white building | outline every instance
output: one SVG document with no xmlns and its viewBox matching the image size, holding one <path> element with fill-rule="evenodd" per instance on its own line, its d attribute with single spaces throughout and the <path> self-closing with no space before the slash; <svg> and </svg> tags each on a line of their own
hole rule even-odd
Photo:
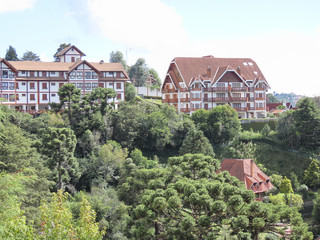
<svg viewBox="0 0 320 240">
<path fill-rule="evenodd" d="M 28 111 L 35 111 L 48 109 L 50 103 L 59 103 L 58 89 L 65 83 L 71 83 L 81 90 L 82 95 L 90 93 L 94 89 L 98 87 L 113 88 L 118 95 L 112 100 L 116 105 L 119 101 L 124 100 L 125 83 L 129 78 L 121 63 L 105 63 L 102 61 L 99 63 L 88 62 L 82 59 L 84 55 L 79 49 L 74 46 L 70 46 L 57 53 L 55 56 L 59 58 L 61 62 L 46 62 L 24 61 L 10 61 L 0 58 L 0 85 L 1 93 L 0 104 L 7 105 L 17 110 Z"/>
</svg>

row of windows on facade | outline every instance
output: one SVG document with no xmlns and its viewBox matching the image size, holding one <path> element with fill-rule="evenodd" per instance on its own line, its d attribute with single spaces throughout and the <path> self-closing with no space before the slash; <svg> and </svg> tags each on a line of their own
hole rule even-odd
<svg viewBox="0 0 320 240">
<path fill-rule="evenodd" d="M 243 84 L 245 83 L 231 83 L 231 87 L 236 88 L 247 87 Z M 217 83 L 215 86 L 215 87 L 220 88 L 224 88 L 228 87 L 228 83 Z M 192 86 L 193 89 L 198 89 L 202 87 L 202 84 L 198 83 L 194 83 Z M 265 85 L 262 83 L 258 83 L 260 84 L 257 84 L 256 88 L 265 88 Z M 205 81 L 204 86 L 205 88 L 209 88 L 209 87 L 211 83 L 207 82 L 207 84 Z M 186 87 L 185 83 L 181 82 L 180 83 L 180 87 L 184 88 Z M 172 84 L 169 84 L 169 88 L 172 89 Z"/>
<path fill-rule="evenodd" d="M 0 86 L 2 90 L 10 90 L 19 89 L 19 83 L 9 82 L 2 82 L 2 85 Z M 85 89 L 89 90 L 92 86 L 92 90 L 93 89 L 98 87 L 98 83 L 85 83 Z M 31 82 L 30 84 L 29 82 L 29 89 L 36 89 L 36 84 Z M 41 83 L 42 89 L 48 89 L 48 83 Z M 74 86 L 75 84 L 77 88 L 83 88 L 83 83 L 77 83 L 77 86 L 74 82 Z M 116 89 L 120 89 L 122 88 L 121 83 L 116 83 Z M 99 83 L 99 87 L 104 87 L 104 85 L 103 83 Z M 55 83 L 51 83 L 51 86 L 55 86 L 57 84 Z M 59 87 L 60 87 L 65 83 L 59 83 Z M 113 87 L 113 83 L 112 86 L 109 82 L 109 87 Z M 22 86 L 25 86 L 25 83 L 21 83 Z"/>
<path fill-rule="evenodd" d="M 224 93 L 217 93 L 216 96 L 216 98 L 225 98 L 228 96 Z M 192 98 L 199 98 L 197 99 L 201 98 L 201 97 L 200 93 L 193 93 L 191 94 Z M 265 94 L 263 93 L 256 93 L 255 96 L 257 98 L 265 98 Z M 231 97 L 239 98 L 241 97 L 241 93 L 232 93 Z M 206 94 L 204 94 L 204 98 L 206 98 L 209 96 Z M 188 95 L 185 96 L 188 98 Z"/>
<path fill-rule="evenodd" d="M 96 72 L 92 72 L 86 71 L 85 72 L 81 71 L 75 71 L 70 74 L 70 78 L 73 79 L 77 79 L 75 78 L 82 79 L 83 77 L 83 72 L 84 74 L 85 79 L 97 79 L 97 75 L 98 76 Z M 103 76 L 108 77 L 124 77 L 124 74 L 121 72 L 104 72 Z M 47 72 L 43 71 L 30 71 L 30 76 L 33 77 L 43 77 L 47 76 Z M 1 76 L 3 78 L 14 78 L 14 74 L 12 71 L 8 70 L 3 70 Z M 52 72 L 48 72 L 48 76 L 55 77 L 59 76 L 59 72 L 51 71 Z M 19 71 L 19 76 L 26 76 L 28 72 L 26 71 Z M 64 76 L 63 75 L 64 72 L 60 72 L 60 76 Z"/>
<path fill-rule="evenodd" d="M 199 103 L 193 103 L 192 105 L 193 109 L 199 109 L 201 108 L 201 104 Z M 245 107 L 240 104 L 242 103 L 234 103 L 233 102 L 232 107 L 237 108 L 238 108 Z M 256 104 L 256 108 L 264 108 L 264 103 L 256 103 L 255 106 Z M 217 103 L 216 106 L 225 105 L 224 103 Z M 208 104 L 204 104 L 206 109 L 207 107 L 208 109 Z M 187 103 L 187 107 L 188 109 L 188 105 Z"/>
<path fill-rule="evenodd" d="M 18 94 L 2 94 L 1 101 L 4 102 L 8 101 L 13 102 L 16 100 L 20 100 L 20 95 Z M 29 99 L 30 101 L 34 101 L 36 100 L 35 95 L 37 94 L 29 94 Z M 41 99 L 46 101 L 47 99 L 48 101 L 48 94 L 41 94 Z M 117 94 L 117 99 L 120 100 L 121 100 L 121 94 Z M 53 92 L 50 96 L 52 97 L 56 97 L 57 95 L 54 93 Z M 26 94 L 21 94 L 21 97 L 26 97 Z"/>
</svg>

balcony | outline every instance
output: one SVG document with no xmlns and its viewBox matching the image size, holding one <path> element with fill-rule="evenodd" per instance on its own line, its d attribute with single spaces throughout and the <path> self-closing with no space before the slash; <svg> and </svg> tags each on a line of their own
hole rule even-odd
<svg viewBox="0 0 320 240">
<path fill-rule="evenodd" d="M 245 97 L 231 97 L 231 101 L 247 101 L 247 98 Z"/>
<path fill-rule="evenodd" d="M 204 89 L 203 87 L 203 91 L 206 92 L 211 92 L 212 90 L 212 88 L 205 87 Z"/>
<path fill-rule="evenodd" d="M 231 91 L 235 92 L 242 91 L 247 91 L 247 87 L 233 87 L 232 86 Z"/>
<path fill-rule="evenodd" d="M 248 111 L 254 111 L 255 109 L 255 107 L 247 107 Z"/>
<path fill-rule="evenodd" d="M 256 87 L 255 90 L 256 91 L 265 91 L 267 89 L 263 88 Z"/>
<path fill-rule="evenodd" d="M 256 107 L 255 110 L 265 110 L 265 108 L 263 107 Z"/>
<path fill-rule="evenodd" d="M 236 111 L 241 112 L 246 112 L 247 111 L 247 107 L 233 107 Z"/>
<path fill-rule="evenodd" d="M 254 88 L 252 87 L 248 87 L 248 91 L 250 92 L 254 92 Z"/>
<path fill-rule="evenodd" d="M 190 111 L 190 109 L 188 108 L 180 108 L 181 113 L 182 112 L 189 113 Z"/>
<path fill-rule="evenodd" d="M 249 97 L 248 96 L 247 101 L 253 102 L 255 99 L 254 97 Z"/>
<path fill-rule="evenodd" d="M 189 102 L 190 100 L 190 98 L 180 98 L 180 102 Z"/>
<path fill-rule="evenodd" d="M 189 100 L 194 101 L 202 101 L 201 98 L 192 98 Z"/>
<path fill-rule="evenodd" d="M 227 102 L 231 100 L 227 97 L 215 97 L 217 98 L 213 98 L 213 102 Z"/>
<path fill-rule="evenodd" d="M 203 102 L 211 102 L 212 100 L 212 98 L 204 97 L 203 100 Z"/>
<path fill-rule="evenodd" d="M 256 97 L 255 100 L 265 100 L 265 97 Z"/>
<path fill-rule="evenodd" d="M 213 86 L 212 91 L 217 92 L 226 92 L 230 89 L 227 87 L 214 87 Z"/>
</svg>

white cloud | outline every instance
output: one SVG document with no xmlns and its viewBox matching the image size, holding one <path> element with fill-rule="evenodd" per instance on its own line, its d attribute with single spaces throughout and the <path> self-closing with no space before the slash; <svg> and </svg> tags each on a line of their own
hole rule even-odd
<svg viewBox="0 0 320 240">
<path fill-rule="evenodd" d="M 0 0 L 0 13 L 10 12 L 17 11 L 21 11 L 27 9 L 32 8 L 37 0 Z"/>
<path fill-rule="evenodd" d="M 175 12 L 175 9 L 163 3 L 159 0 L 116 0 L 88 0 L 87 3 L 92 21 L 99 26 L 104 36 L 114 41 L 118 42 L 127 43 L 129 47 L 144 48 L 149 51 L 152 51 L 162 47 L 163 45 L 174 44 L 187 37 L 186 31 L 182 26 L 182 17 Z"/>
<path fill-rule="evenodd" d="M 94 27 L 98 27 L 103 36 L 117 43 L 122 43 L 132 50 L 128 52 L 130 65 L 139 57 L 145 58 L 148 65 L 158 71 L 161 78 L 164 78 L 166 72 L 170 62 L 175 57 L 200 57 L 206 55 L 212 55 L 216 57 L 248 57 L 256 61 L 271 86 L 272 91 L 302 94 L 311 96 L 320 94 L 320 79 L 316 73 L 319 65 L 320 48 L 318 43 L 320 42 L 320 29 L 311 33 L 303 33 L 283 31 L 269 32 L 264 35 L 237 36 L 227 39 L 222 36 L 213 40 L 211 36 L 206 39 L 191 40 L 186 29 L 182 25 L 183 18 L 171 7 L 158 0 L 120 0 L 116 1 L 106 0 L 86 0 L 88 12 Z M 200 23 L 199 22 L 199 27 L 206 27 Z"/>
</svg>

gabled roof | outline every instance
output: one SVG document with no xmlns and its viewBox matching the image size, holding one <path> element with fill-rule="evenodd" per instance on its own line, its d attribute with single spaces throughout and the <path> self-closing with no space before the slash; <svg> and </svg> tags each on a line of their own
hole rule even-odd
<svg viewBox="0 0 320 240">
<path fill-rule="evenodd" d="M 259 169 L 252 159 L 224 159 L 221 165 L 221 167 L 220 171 L 228 171 L 231 175 L 236 177 L 241 181 L 245 183 L 247 190 L 251 190 L 255 193 L 262 192 L 266 192 L 273 188 L 273 186 L 271 182 L 270 183 L 270 178 Z M 253 169 L 253 176 L 251 173 Z"/>
<path fill-rule="evenodd" d="M 97 69 L 90 63 L 85 60 L 81 60 L 83 61 L 79 61 L 75 62 L 72 66 L 70 66 L 69 72 L 70 72 L 77 68 L 79 65 L 84 64 L 85 64 L 91 68 L 96 72 L 98 73 L 100 71 Z"/>
<path fill-rule="evenodd" d="M 212 56 L 206 56 L 198 58 L 192 57 L 177 57 L 173 59 L 180 71 L 183 78 L 188 86 L 189 86 L 191 80 L 199 75 L 206 73 L 208 68 L 212 69 L 211 70 L 211 80 L 217 79 L 227 70 L 233 70 L 237 73 L 237 68 L 240 72 L 239 76 L 240 75 L 243 79 L 248 80 L 254 80 L 257 78 L 264 80 L 266 79 L 257 65 L 252 59 L 248 58 L 216 58 Z"/>
<path fill-rule="evenodd" d="M 18 70 L 8 61 L 4 58 L 0 58 L 0 64 L 2 62 L 6 65 L 12 70 L 15 72 L 18 72 Z"/>
<path fill-rule="evenodd" d="M 129 77 L 126 72 L 122 64 L 120 63 L 109 63 L 95 62 L 91 62 L 89 63 L 99 71 L 101 72 L 104 71 L 114 71 L 123 72 L 124 76 L 125 75 L 128 79 Z"/>
<path fill-rule="evenodd" d="M 85 54 L 76 47 L 74 45 L 70 45 L 72 46 L 69 46 L 63 49 L 59 52 L 54 55 L 54 57 L 58 57 L 63 55 L 68 52 L 71 48 L 75 49 L 81 56 L 86 56 Z"/>
</svg>

